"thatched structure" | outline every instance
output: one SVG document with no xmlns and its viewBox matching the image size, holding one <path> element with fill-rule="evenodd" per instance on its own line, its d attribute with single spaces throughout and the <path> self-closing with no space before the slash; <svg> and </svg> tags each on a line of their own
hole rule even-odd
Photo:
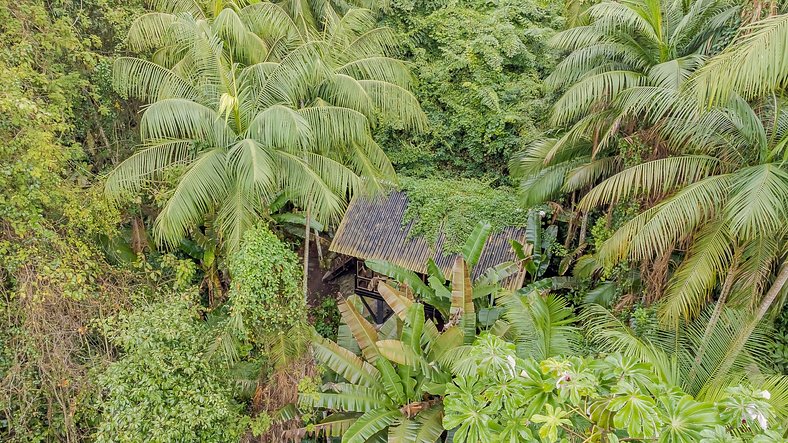
<svg viewBox="0 0 788 443">
<path fill-rule="evenodd" d="M 409 235 L 413 223 L 402 226 L 408 199 L 405 193 L 392 191 L 390 194 L 373 198 L 356 197 L 352 200 L 330 246 L 331 251 L 361 260 L 379 259 L 387 261 L 421 274 L 427 274 L 426 265 L 429 259 L 433 259 L 437 266 L 448 276 L 457 254 L 447 254 L 443 252 L 444 235 L 440 234 L 435 245 L 431 245 L 423 238 Z M 482 252 L 479 262 L 474 268 L 472 278 L 476 278 L 489 268 L 507 261 L 514 261 L 516 257 L 510 243 L 512 239 L 525 244 L 525 228 L 510 227 L 490 236 Z M 525 276 L 525 271 L 521 271 L 502 282 L 504 286 L 510 289 L 517 289 L 522 286 Z"/>
</svg>

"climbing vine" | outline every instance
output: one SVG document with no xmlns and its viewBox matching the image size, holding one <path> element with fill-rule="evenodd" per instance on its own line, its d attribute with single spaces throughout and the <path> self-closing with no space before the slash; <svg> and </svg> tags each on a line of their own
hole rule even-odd
<svg viewBox="0 0 788 443">
<path fill-rule="evenodd" d="M 285 331 L 303 319 L 305 310 L 305 301 L 300 291 L 301 273 L 298 256 L 263 225 L 247 231 L 244 237 L 241 248 L 231 259 L 229 269 L 234 283 L 229 295 L 229 301 L 232 311 L 232 316 L 243 322 L 244 329 L 255 334 Z"/>
<path fill-rule="evenodd" d="M 491 224 L 493 232 L 498 232 L 508 226 L 525 226 L 528 212 L 519 203 L 513 190 L 507 187 L 493 188 L 481 181 L 473 179 L 462 180 L 418 179 L 402 178 L 401 183 L 402 190 L 408 195 L 408 204 L 403 219 L 403 226 L 413 223 L 409 234 L 411 237 L 422 236 L 432 245 L 436 244 L 441 234 L 445 236 L 443 242 L 443 250 L 448 253 L 459 252 L 464 242 L 478 222 L 485 221 Z"/>
</svg>

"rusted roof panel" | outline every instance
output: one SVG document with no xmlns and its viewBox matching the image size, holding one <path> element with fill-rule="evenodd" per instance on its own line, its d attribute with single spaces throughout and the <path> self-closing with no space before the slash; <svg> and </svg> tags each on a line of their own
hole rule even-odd
<svg viewBox="0 0 788 443">
<path fill-rule="evenodd" d="M 443 250 L 444 237 L 441 233 L 433 248 L 423 237 L 417 236 L 407 238 L 413 223 L 403 226 L 402 222 L 407 204 L 407 196 L 401 192 L 391 192 L 390 194 L 373 198 L 357 197 L 352 200 L 330 246 L 330 251 L 367 260 L 372 259 L 386 260 L 400 266 L 419 273 L 427 273 L 426 264 L 431 257 L 446 276 L 448 275 L 457 254 L 444 255 Z M 514 239 L 522 243 L 526 241 L 525 228 L 507 227 L 500 232 L 490 235 L 483 250 L 478 264 L 474 267 L 473 278 L 475 279 L 486 270 L 503 262 L 516 260 L 515 254 L 508 240 Z M 511 289 L 519 288 L 524 281 L 525 270 L 504 280 L 503 285 Z"/>
</svg>

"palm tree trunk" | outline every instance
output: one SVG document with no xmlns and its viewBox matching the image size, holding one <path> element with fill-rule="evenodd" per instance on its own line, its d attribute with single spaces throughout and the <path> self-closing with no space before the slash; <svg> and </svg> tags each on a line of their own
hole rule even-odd
<svg viewBox="0 0 788 443">
<path fill-rule="evenodd" d="M 729 270 L 722 288 L 717 302 L 707 325 L 698 351 L 695 357 L 693 366 L 688 379 L 694 380 L 697 372 L 698 366 L 702 360 L 706 350 L 707 341 L 711 335 L 720 317 L 723 308 L 726 302 L 734 281 L 734 277 L 738 269 L 738 259 L 734 259 L 733 265 Z"/>
<path fill-rule="evenodd" d="M 311 200 L 307 205 L 305 217 L 305 230 L 303 275 L 303 290 L 305 303 L 308 303 L 308 283 L 310 247 L 310 229 L 311 205 L 312 207 Z"/>
<path fill-rule="evenodd" d="M 753 317 L 736 339 L 731 346 L 731 350 L 727 353 L 727 357 L 721 365 L 717 374 L 724 375 L 730 369 L 739 353 L 743 348 L 752 333 L 768 311 L 770 307 L 788 280 L 788 261 L 784 261 L 775 280 L 770 288 L 765 295 L 758 309 L 753 315 Z"/>
</svg>

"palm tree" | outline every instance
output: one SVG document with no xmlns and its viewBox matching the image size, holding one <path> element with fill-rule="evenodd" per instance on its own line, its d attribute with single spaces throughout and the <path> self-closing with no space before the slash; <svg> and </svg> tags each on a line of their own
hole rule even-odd
<svg viewBox="0 0 788 443">
<path fill-rule="evenodd" d="M 368 10 L 353 9 L 321 32 L 315 30 L 306 38 L 284 9 L 273 3 L 255 3 L 242 8 L 226 7 L 207 17 L 203 10 L 176 14 L 161 13 L 145 16 L 131 28 L 130 41 L 136 49 L 155 50 L 150 61 L 137 58 L 120 58 L 115 62 L 114 79 L 119 93 L 148 102 L 141 121 L 142 149 L 117 167 L 107 180 L 106 191 L 113 198 L 136 192 L 168 168 L 181 167 L 177 185 L 156 221 L 154 233 L 163 244 L 174 244 L 208 217 L 215 217 L 217 229 L 226 249 L 236 250 L 242 234 L 280 191 L 285 191 L 292 202 L 308 211 L 307 216 L 325 223 L 339 218 L 348 198 L 362 188 L 379 187 L 381 180 L 393 180 L 395 171 L 371 135 L 371 128 L 381 119 L 399 120 L 405 127 L 418 130 L 424 126 L 424 116 L 414 96 L 408 91 L 410 76 L 403 63 L 389 56 L 394 45 L 387 32 L 374 27 L 374 15 Z M 190 2 L 174 2 L 179 7 Z"/>
<path fill-rule="evenodd" d="M 775 15 L 753 23 L 740 30 L 740 38 L 724 52 L 710 61 L 692 80 L 704 103 L 712 104 L 720 100 L 724 100 L 734 92 L 748 99 L 762 97 L 785 88 L 788 84 L 788 3 L 782 3 L 782 15 Z"/>
<path fill-rule="evenodd" d="M 612 141 L 635 134 L 653 146 L 652 156 L 663 156 L 675 147 L 664 145 L 644 128 L 638 115 L 622 116 L 612 105 L 621 94 L 632 88 L 645 86 L 678 89 L 692 73 L 700 67 L 712 50 L 712 43 L 739 10 L 728 0 L 697 0 L 690 2 L 680 2 L 656 0 L 627 0 L 618 2 L 607 1 L 593 5 L 585 13 L 590 23 L 560 32 L 552 40 L 553 46 L 569 52 L 547 79 L 548 87 L 564 91 L 554 106 L 550 122 L 557 127 L 569 127 L 561 137 L 540 140 L 530 145 L 513 159 L 510 166 L 513 174 L 521 179 L 520 186 L 527 205 L 543 202 L 564 192 L 570 193 L 588 187 L 622 168 L 626 160 Z"/>
<path fill-rule="evenodd" d="M 663 323 L 675 328 L 700 316 L 713 293 L 718 300 L 709 317 L 702 337 L 709 339 L 727 305 L 745 308 L 751 315 L 738 330 L 738 336 L 730 344 L 731 356 L 741 351 L 772 304 L 784 294 L 788 272 L 786 264 L 786 228 L 783 221 L 788 213 L 788 172 L 784 161 L 788 139 L 788 114 L 785 109 L 785 98 L 781 93 L 785 84 L 785 16 L 774 16 L 745 27 L 730 48 L 713 58 L 694 75 L 687 71 L 679 82 L 647 83 L 621 88 L 602 108 L 600 115 L 587 117 L 587 121 L 606 121 L 613 115 L 613 126 L 583 127 L 583 116 L 563 140 L 534 146 L 523 164 L 534 172 L 539 165 L 550 165 L 541 174 L 552 181 L 532 175 L 528 178 L 543 189 L 553 186 L 543 195 L 590 185 L 609 175 L 613 175 L 587 193 L 578 206 L 581 212 L 635 198 L 648 208 L 618 230 L 599 252 L 600 260 L 609 265 L 623 259 L 645 260 L 679 251 L 679 263 L 669 281 L 659 312 Z M 625 159 L 605 155 L 604 142 L 621 133 L 620 127 L 636 119 L 633 135 L 653 149 L 654 155 L 644 162 L 636 162 L 622 170 Z M 708 345 L 700 346 L 698 358 L 702 359 Z M 721 75 L 723 69 L 729 69 L 733 75 Z M 592 161 L 582 158 L 590 152 Z M 729 358 L 723 365 L 733 365 Z"/>
<path fill-rule="evenodd" d="M 667 252 L 677 244 L 686 244 L 687 254 L 672 277 L 661 312 L 663 320 L 670 324 L 696 317 L 713 291 L 718 288 L 717 302 L 706 331 L 712 330 L 725 303 L 744 306 L 752 312 L 752 319 L 740 332 L 740 338 L 733 346 L 740 349 L 774 302 L 784 294 L 788 277 L 786 261 L 788 231 L 783 221 L 788 211 L 788 169 L 784 163 L 788 152 L 788 113 L 783 92 L 786 77 L 785 32 L 788 28 L 788 15 L 777 15 L 749 25 L 741 30 L 741 35 L 726 51 L 714 57 L 679 91 L 662 88 L 634 88 L 621 96 L 617 104 L 621 113 L 644 116 L 647 124 L 658 125 L 663 138 L 685 148 L 683 154 L 643 164 L 626 170 L 592 190 L 580 204 L 586 209 L 601 203 L 617 201 L 626 194 L 656 198 L 659 203 L 622 227 L 604 247 L 601 256 L 616 260 L 623 257 L 642 258 Z M 697 108 L 696 97 L 701 97 L 704 108 Z M 731 75 L 718 75 L 726 68 Z"/>
<path fill-rule="evenodd" d="M 681 319 L 695 318 L 719 280 L 730 280 L 721 294 L 722 301 L 730 295 L 740 295 L 739 302 L 756 303 L 768 284 L 772 271 L 783 255 L 787 231 L 783 220 L 788 214 L 788 171 L 783 160 L 788 142 L 788 116 L 785 99 L 767 100 L 753 107 L 737 97 L 726 106 L 688 116 L 686 111 L 676 111 L 662 123 L 661 133 L 667 140 L 684 146 L 684 154 L 646 162 L 626 169 L 599 184 L 582 198 L 579 208 L 586 211 L 596 206 L 613 204 L 629 198 L 658 202 L 621 227 L 604 245 L 599 252 L 600 258 L 608 264 L 624 258 L 640 260 L 665 254 L 677 247 L 687 246 L 686 258 L 676 270 L 668 287 L 661 313 L 666 322 L 675 324 Z M 653 94 L 645 94 L 638 101 L 653 102 Z M 690 97 L 679 98 L 674 104 L 686 104 Z M 669 94 L 660 94 L 665 100 Z"/>
</svg>

